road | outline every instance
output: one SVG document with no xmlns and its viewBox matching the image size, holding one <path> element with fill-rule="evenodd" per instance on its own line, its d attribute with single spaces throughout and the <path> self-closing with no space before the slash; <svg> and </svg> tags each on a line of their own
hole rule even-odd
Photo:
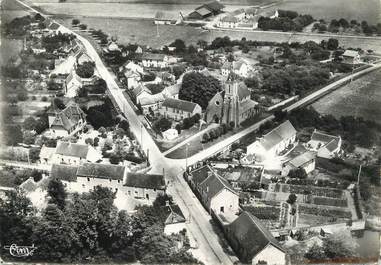
<svg viewBox="0 0 381 265">
<path fill-rule="evenodd" d="M 187 229 L 196 240 L 198 247 L 198 253 L 197 257 L 206 264 L 232 264 L 237 259 L 225 253 L 219 242 L 219 239 L 210 223 L 211 218 L 190 189 L 181 176 L 185 166 L 185 159 L 168 159 L 162 154 L 151 136 L 141 122 L 138 116 L 124 95 L 114 79 L 102 61 L 95 49 L 87 39 L 73 32 L 69 29 L 64 29 L 77 36 L 78 40 L 83 44 L 88 54 L 94 60 L 99 75 L 106 81 L 110 95 L 111 95 L 121 111 L 125 114 L 130 124 L 130 129 L 134 134 L 137 140 L 148 155 L 152 168 L 151 172 L 156 173 L 160 173 L 164 172 L 166 179 L 170 183 L 168 190 L 185 214 L 190 217 L 191 222 L 187 225 Z M 249 133 L 259 128 L 260 125 L 274 117 L 270 116 L 234 135 L 196 154 L 188 159 L 188 164 L 190 165 L 203 160 L 220 151 Z M 310 100 L 319 95 L 320 90 L 301 100 L 287 108 L 288 111 L 303 105 Z M 332 89 L 332 87 L 347 81 L 348 77 L 344 80 L 340 80 L 328 86 L 326 90 Z M 34 12 L 39 12 L 19 0 L 15 0 L 20 4 Z M 360 75 L 363 72 L 358 72 L 354 76 Z M 380 64 L 371 68 L 381 67 Z"/>
</svg>

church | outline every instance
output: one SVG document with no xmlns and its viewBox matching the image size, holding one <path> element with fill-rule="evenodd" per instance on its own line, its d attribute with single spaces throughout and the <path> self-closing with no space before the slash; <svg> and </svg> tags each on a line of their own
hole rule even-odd
<svg viewBox="0 0 381 265">
<path fill-rule="evenodd" d="M 205 121 L 208 123 L 212 122 L 229 124 L 234 121 L 234 127 L 238 127 L 242 122 L 252 117 L 259 112 L 258 103 L 252 100 L 250 97 L 251 92 L 247 87 L 244 82 L 239 80 L 234 73 L 230 73 L 223 87 L 223 91 L 217 92 L 212 98 L 209 102 L 205 114 Z"/>
</svg>

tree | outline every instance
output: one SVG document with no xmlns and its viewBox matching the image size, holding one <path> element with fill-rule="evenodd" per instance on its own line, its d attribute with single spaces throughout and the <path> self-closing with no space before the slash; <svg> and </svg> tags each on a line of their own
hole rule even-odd
<svg viewBox="0 0 381 265">
<path fill-rule="evenodd" d="M 210 137 L 208 133 L 204 133 L 202 137 L 202 141 L 201 142 L 203 143 L 207 143 L 210 139 Z"/>
<path fill-rule="evenodd" d="M 294 168 L 296 169 L 291 169 L 288 174 L 289 177 L 292 178 L 305 179 L 307 178 L 307 174 L 304 168 Z"/>
<path fill-rule="evenodd" d="M 74 26 L 78 26 L 80 24 L 80 20 L 76 19 L 73 19 L 72 22 L 73 27 Z"/>
<path fill-rule="evenodd" d="M 338 48 L 339 44 L 338 40 L 333 38 L 329 38 L 327 42 L 327 49 L 332 50 L 336 50 Z"/>
<path fill-rule="evenodd" d="M 47 192 L 47 193 L 50 198 L 49 199 L 49 203 L 52 203 L 56 205 L 62 210 L 65 208 L 67 195 L 65 188 L 61 180 L 57 179 L 51 179 L 48 185 Z"/>
<path fill-rule="evenodd" d="M 218 80 L 211 76 L 206 76 L 200 73 L 196 72 L 192 72 L 184 75 L 182 84 L 180 89 L 179 96 L 180 99 L 189 101 L 194 102 L 200 105 L 205 110 L 210 100 L 217 92 L 221 90 L 221 85 Z"/>
<path fill-rule="evenodd" d="M 33 117 L 29 117 L 24 120 L 23 125 L 24 130 L 35 130 L 37 123 L 37 122 Z"/>
<path fill-rule="evenodd" d="M 20 101 L 26 101 L 28 98 L 28 93 L 25 91 L 19 91 L 17 94 L 17 99 Z"/>
<path fill-rule="evenodd" d="M 97 79 L 91 87 L 91 93 L 98 94 L 104 94 L 106 92 L 107 88 L 107 84 L 104 79 Z"/>
<path fill-rule="evenodd" d="M 345 230 L 340 230 L 342 231 L 335 232 L 329 235 L 324 239 L 323 246 L 324 252 L 327 258 L 331 260 L 339 260 L 343 258 L 353 258 L 357 256 L 356 252 L 356 248 L 357 244 L 351 235 L 349 231 Z"/>
<path fill-rule="evenodd" d="M 163 132 L 171 128 L 172 122 L 166 118 L 164 117 L 163 117 L 158 120 L 159 121 L 154 122 L 153 127 L 153 129 L 157 132 Z"/>
<path fill-rule="evenodd" d="M 85 62 L 77 66 L 76 71 L 76 73 L 79 77 L 84 78 L 89 78 L 93 76 L 94 74 L 95 65 L 94 62 Z"/>
<path fill-rule="evenodd" d="M 286 202 L 289 204 L 291 204 L 291 205 L 295 203 L 297 199 L 297 196 L 295 194 L 291 193 L 288 198 Z"/>
<path fill-rule="evenodd" d="M 316 243 L 313 243 L 315 244 L 311 246 L 307 253 L 305 253 L 304 257 L 311 261 L 316 261 L 316 262 L 325 260 L 326 256 L 324 252 L 324 248 Z"/>
<path fill-rule="evenodd" d="M 183 53 L 185 51 L 186 47 L 186 46 L 183 40 L 179 39 L 176 39 L 176 40 L 168 46 L 173 47 L 175 47 L 175 52 L 178 53 Z"/>
<path fill-rule="evenodd" d="M 87 25 L 85 24 L 80 24 L 79 27 L 81 30 L 86 30 L 87 29 Z"/>
<path fill-rule="evenodd" d="M 113 164 L 117 165 L 119 164 L 121 160 L 120 156 L 116 155 L 117 154 L 112 154 L 109 158 L 110 163 Z"/>
</svg>

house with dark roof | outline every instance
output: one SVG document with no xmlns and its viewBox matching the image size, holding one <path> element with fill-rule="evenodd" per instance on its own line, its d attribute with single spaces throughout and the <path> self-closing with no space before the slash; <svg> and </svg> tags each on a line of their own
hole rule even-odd
<svg viewBox="0 0 381 265">
<path fill-rule="evenodd" d="M 317 151 L 317 156 L 329 159 L 335 157 L 339 156 L 341 154 L 341 150 L 342 140 L 340 136 L 336 136 L 330 135 L 324 132 L 319 131 L 315 129 L 311 136 L 311 138 L 309 142 L 307 142 L 306 147 L 311 150 L 316 151 Z"/>
<path fill-rule="evenodd" d="M 209 123 L 213 122 L 229 124 L 230 122 L 234 122 L 235 127 L 239 127 L 241 123 L 257 114 L 259 110 L 257 102 L 253 101 L 250 97 L 251 93 L 243 81 L 236 80 L 232 73 L 224 85 L 224 90 L 220 92 L 217 92 L 215 96 L 209 101 L 205 114 L 205 121 Z"/>
<path fill-rule="evenodd" d="M 65 137 L 74 135 L 81 131 L 86 124 L 86 118 L 85 114 L 77 104 L 73 102 L 69 102 L 67 106 L 62 110 L 54 109 L 48 112 L 49 129 L 50 133 L 51 133 L 57 137 Z"/>
<path fill-rule="evenodd" d="M 286 265 L 287 253 L 278 242 L 257 218 L 250 213 L 245 211 L 230 224 L 225 227 L 225 235 L 229 242 L 232 248 L 240 259 L 242 263 L 257 265 L 257 264 L 280 265 Z"/>
<path fill-rule="evenodd" d="M 150 68 L 167 68 L 168 66 L 168 56 L 164 54 L 154 53 L 143 53 L 141 58 L 143 67 Z"/>
<path fill-rule="evenodd" d="M 163 218 L 164 224 L 164 232 L 166 235 L 177 234 L 181 231 L 185 229 L 186 229 L 185 223 L 186 219 L 183 213 L 180 208 L 177 204 L 169 204 L 167 205 L 162 207 Z"/>
<path fill-rule="evenodd" d="M 160 193 L 161 195 L 165 194 L 166 188 L 165 176 L 158 174 L 136 173 L 129 172 L 131 173 L 127 173 L 123 186 L 126 188 L 128 196 L 132 197 L 136 199 L 141 199 L 151 203 L 152 203 Z"/>
<path fill-rule="evenodd" d="M 255 155 L 257 161 L 263 161 L 273 157 L 277 156 L 289 146 L 294 143 L 296 139 L 296 135 L 297 131 L 288 120 L 287 120 L 262 137 L 257 140 L 253 143 L 247 146 L 247 154 L 251 154 Z"/>
<path fill-rule="evenodd" d="M 180 23 L 182 19 L 181 13 L 177 15 L 171 12 L 159 11 L 157 11 L 154 18 L 154 23 L 157 24 L 167 25 Z"/>
<path fill-rule="evenodd" d="M 60 164 L 79 165 L 88 162 L 97 162 L 102 160 L 102 155 L 95 148 L 90 145 L 73 143 L 69 142 L 59 141 L 57 144 L 56 149 L 51 162 L 54 164 Z"/>
<path fill-rule="evenodd" d="M 198 7 L 188 15 L 188 19 L 195 20 L 199 20 L 204 19 L 211 16 L 216 15 L 221 13 L 225 6 L 218 1 L 212 1 Z"/>
<path fill-rule="evenodd" d="M 96 186 L 100 186 L 110 188 L 114 192 L 123 200 L 128 200 L 127 191 L 123 185 L 127 170 L 125 166 L 114 165 L 110 164 L 85 163 L 80 165 L 75 165 L 53 164 L 50 176 L 61 180 L 69 192 L 77 192 L 79 193 L 88 192 Z"/>
<path fill-rule="evenodd" d="M 202 115 L 202 110 L 201 106 L 196 103 L 195 103 L 188 101 L 172 98 L 165 98 L 165 99 L 161 106 L 160 110 L 160 114 L 165 117 L 168 118 L 172 119 L 176 121 L 180 121 L 184 119 L 184 118 L 188 118 L 193 116 L 196 114 Z"/>
<path fill-rule="evenodd" d="M 283 163 L 282 170 L 282 175 L 287 176 L 290 171 L 294 169 L 300 169 L 300 168 L 304 169 L 307 174 L 311 173 L 315 168 L 316 152 L 311 151 L 307 151 Z"/>
<path fill-rule="evenodd" d="M 208 165 L 202 167 L 194 170 L 189 173 L 187 177 L 189 182 L 193 189 L 197 194 L 199 198 L 204 206 L 210 213 L 219 214 L 234 214 L 238 213 L 239 207 L 239 195 L 233 188 L 228 181 L 219 175 L 213 168 Z"/>
</svg>

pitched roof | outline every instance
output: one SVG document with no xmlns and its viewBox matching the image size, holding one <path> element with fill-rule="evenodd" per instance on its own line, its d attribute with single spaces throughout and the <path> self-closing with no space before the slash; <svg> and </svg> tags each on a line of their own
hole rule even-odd
<svg viewBox="0 0 381 265">
<path fill-rule="evenodd" d="M 67 76 L 66 80 L 66 84 L 67 84 L 72 81 L 74 80 L 80 83 L 81 84 L 82 84 L 82 80 L 81 79 L 76 73 L 73 69 L 71 72 L 70 70 L 70 74 Z"/>
<path fill-rule="evenodd" d="M 208 165 L 204 165 L 204 166 L 198 168 L 190 172 L 190 174 L 192 177 L 192 181 L 197 184 L 199 184 L 203 182 L 209 175 L 209 172 L 212 172 L 213 169 Z"/>
<path fill-rule="evenodd" d="M 332 141 L 333 140 L 339 140 L 340 138 L 340 137 L 327 134 L 327 133 L 320 131 L 319 131 L 315 129 L 311 136 L 311 140 L 319 142 L 327 143 L 326 144 Z"/>
<path fill-rule="evenodd" d="M 86 158 L 88 153 L 89 148 L 88 145 L 79 144 L 75 143 L 59 141 L 57 144 L 56 151 L 55 153 L 58 154 L 65 156 L 70 156 L 82 158 Z"/>
<path fill-rule="evenodd" d="M 204 7 L 208 9 L 213 12 L 215 12 L 219 11 L 225 7 L 225 6 L 218 1 L 213 1 L 209 2 L 197 8 L 196 9 L 196 10 L 201 8 Z"/>
<path fill-rule="evenodd" d="M 238 20 L 235 16 L 229 15 L 226 16 L 221 19 L 222 22 L 237 23 L 238 21 Z"/>
<path fill-rule="evenodd" d="M 233 69 L 235 70 L 239 70 L 243 64 L 247 64 L 245 61 L 241 60 L 237 61 L 234 61 L 233 64 Z"/>
<path fill-rule="evenodd" d="M 342 56 L 351 57 L 355 57 L 359 55 L 359 52 L 354 50 L 345 50 L 345 51 Z"/>
<path fill-rule="evenodd" d="M 49 29 L 54 30 L 56 30 L 61 26 L 55 22 L 53 22 L 49 25 Z"/>
<path fill-rule="evenodd" d="M 148 60 L 163 61 L 166 56 L 165 54 L 155 53 L 143 53 L 142 56 L 142 60 Z"/>
<path fill-rule="evenodd" d="M 163 206 L 162 209 L 163 213 L 165 217 L 165 219 L 164 224 L 166 225 L 171 224 L 182 223 L 186 221 L 184 216 L 180 208 L 177 204 L 171 204 L 173 205 Z"/>
<path fill-rule="evenodd" d="M 298 168 L 302 166 L 312 160 L 315 159 L 316 155 L 316 153 L 311 151 L 308 151 L 301 154 L 286 162 L 286 164 L 289 164 L 296 168 Z"/>
<path fill-rule="evenodd" d="M 245 11 L 246 14 L 251 14 L 255 15 L 256 14 L 258 9 L 254 7 L 249 7 L 251 8 L 247 8 Z"/>
<path fill-rule="evenodd" d="M 137 87 L 133 88 L 132 92 L 135 96 L 136 98 L 139 95 L 143 92 L 147 92 L 148 94 L 152 94 L 150 90 L 144 85 L 140 83 Z"/>
<path fill-rule="evenodd" d="M 171 96 L 173 96 L 179 94 L 180 88 L 181 88 L 181 84 L 175 84 L 164 88 L 165 91 Z"/>
<path fill-rule="evenodd" d="M 232 234 L 239 243 L 240 250 L 238 251 L 241 253 L 246 253 L 245 260 L 245 262 L 250 261 L 259 253 L 269 244 L 271 244 L 275 247 L 284 252 L 285 252 L 274 237 L 271 234 L 263 225 L 260 220 L 248 212 L 244 211 L 241 215 L 229 225 L 229 229 L 232 233 Z"/>
<path fill-rule="evenodd" d="M 231 186 L 227 180 L 223 178 L 214 170 L 212 170 L 212 174 L 209 174 L 209 178 L 208 176 L 200 185 L 200 188 L 204 191 L 206 191 L 207 197 L 210 199 L 217 195 L 220 192 L 225 189 L 229 190 L 230 191 L 235 194 L 237 194 L 236 192 Z"/>
<path fill-rule="evenodd" d="M 66 130 L 69 131 L 69 130 L 77 125 L 79 121 L 81 121 L 85 120 L 85 114 L 76 103 L 72 102 L 70 102 L 66 107 L 66 108 L 61 111 L 57 113 L 55 118 L 51 125 L 51 126 L 55 126 L 62 127 Z"/>
<path fill-rule="evenodd" d="M 107 179 L 119 180 L 123 180 L 124 177 L 125 167 L 123 166 L 107 164 L 88 163 L 84 163 L 78 167 L 77 176 L 82 177 L 89 177 Z"/>
<path fill-rule="evenodd" d="M 37 185 L 34 181 L 33 178 L 28 178 L 27 180 L 22 183 L 19 187 L 24 190 L 28 192 L 32 192 L 36 190 L 38 186 Z"/>
<path fill-rule="evenodd" d="M 39 154 L 40 159 L 50 159 L 55 152 L 55 148 L 50 147 L 46 147 L 45 145 L 43 146 L 42 147 L 40 151 L 40 156 Z"/>
<path fill-rule="evenodd" d="M 124 186 L 140 188 L 164 190 L 166 186 L 165 180 L 163 175 L 155 174 L 135 173 L 127 173 L 126 182 L 125 180 Z"/>
<path fill-rule="evenodd" d="M 200 106 L 196 103 L 195 103 L 188 101 L 177 99 L 170 98 L 166 98 L 164 101 L 162 106 L 185 111 L 185 112 L 189 112 L 192 113 L 197 106 Z"/>
<path fill-rule="evenodd" d="M 161 11 L 157 11 L 155 15 L 155 19 L 158 20 L 168 20 L 173 21 L 177 20 L 177 16 L 175 14 L 168 12 Z"/>
<path fill-rule="evenodd" d="M 157 94 L 151 95 L 147 97 L 140 99 L 140 105 L 142 106 L 151 105 L 161 102 L 165 101 L 164 100 L 164 98 L 163 94 L 159 93 Z"/>
<path fill-rule="evenodd" d="M 340 139 L 334 139 L 324 146 L 324 149 L 325 147 L 328 151 L 332 152 L 339 148 Z"/>
<path fill-rule="evenodd" d="M 222 69 L 232 69 L 232 62 L 227 61 L 226 60 L 222 66 Z"/>
<path fill-rule="evenodd" d="M 195 12 L 202 16 L 206 16 L 212 13 L 211 12 L 211 11 L 205 7 L 202 7 L 194 11 Z"/>
<path fill-rule="evenodd" d="M 50 175 L 52 178 L 56 178 L 64 181 L 75 182 L 77 179 L 76 172 L 77 174 L 78 167 L 75 166 L 58 164 L 53 164 L 52 167 L 50 174 Z"/>
<path fill-rule="evenodd" d="M 290 121 L 287 120 L 274 129 L 259 140 L 261 145 L 267 150 L 268 150 L 275 146 L 284 140 L 291 138 L 292 136 L 296 134 L 296 130 L 295 129 L 290 122 Z"/>
<path fill-rule="evenodd" d="M 239 8 L 241 9 L 237 9 L 233 11 L 230 13 L 232 16 L 236 16 L 241 14 L 246 12 L 245 11 L 243 8 Z"/>
</svg>

